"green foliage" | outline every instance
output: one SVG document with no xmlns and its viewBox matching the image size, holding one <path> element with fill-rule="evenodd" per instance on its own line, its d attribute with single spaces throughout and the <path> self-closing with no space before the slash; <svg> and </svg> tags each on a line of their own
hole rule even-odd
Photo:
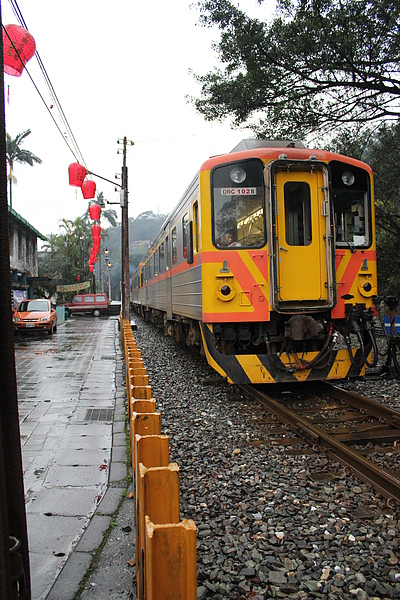
<svg viewBox="0 0 400 600">
<path fill-rule="evenodd" d="M 9 184 L 9 203 L 12 208 L 12 184 L 17 182 L 13 172 L 14 163 L 28 164 L 32 166 L 36 163 L 41 165 L 42 160 L 38 157 L 28 150 L 21 148 L 21 146 L 26 137 L 31 133 L 30 128 L 24 132 L 20 133 L 13 139 L 8 132 L 6 135 L 6 161 L 9 168 L 8 176 Z"/>
<path fill-rule="evenodd" d="M 342 130 L 328 145 L 328 149 L 366 162 L 371 166 L 374 176 L 375 202 L 375 212 L 377 247 L 378 281 L 379 295 L 393 295 L 400 298 L 400 255 L 398 251 L 400 244 L 400 123 L 390 125 L 384 124 L 375 130 L 356 127 Z"/>
<path fill-rule="evenodd" d="M 230 0 L 202 0 L 198 5 L 201 11 L 201 23 L 205 26 L 217 26 L 220 31 L 220 39 L 216 47 L 223 68 L 196 77 L 202 87 L 201 98 L 191 99 L 196 108 L 208 120 L 220 120 L 233 116 L 235 125 L 245 124 L 253 129 L 257 137 L 281 138 L 304 137 L 311 132 L 330 130 L 354 123 L 366 123 L 400 116 L 398 100 L 400 93 L 398 75 L 400 56 L 400 3 L 387 0 L 370 0 L 364 3 L 357 0 L 278 0 L 278 13 L 269 24 L 266 2 L 265 6 L 266 20 L 250 18 Z"/>
<path fill-rule="evenodd" d="M 50 283 L 42 284 L 38 291 L 45 291 L 52 295 L 56 292 L 57 285 L 77 283 L 77 275 L 81 281 L 86 281 L 91 279 L 88 263 L 91 247 L 93 242 L 91 232 L 90 225 L 81 218 L 78 218 L 74 221 L 64 219 L 60 222 L 58 234 L 50 234 L 47 241 L 43 246 L 43 251 L 39 253 L 38 260 L 38 268 L 39 276 L 47 276 L 51 278 Z"/>
<path fill-rule="evenodd" d="M 47 275 L 51 279 L 47 282 L 39 285 L 37 289 L 39 295 L 48 292 L 51 296 L 55 293 L 57 285 L 76 283 L 78 274 L 81 282 L 92 280 L 88 264 L 91 248 L 93 243 L 91 231 L 91 222 L 88 210 L 84 215 L 74 221 L 64 219 L 60 222 L 58 234 L 49 234 L 48 239 L 38 257 L 38 266 L 39 276 Z M 153 241 L 166 218 L 166 215 L 155 215 L 151 210 L 141 214 L 135 219 L 129 219 L 129 237 L 130 241 L 129 254 L 130 272 L 133 273 L 147 250 L 149 245 Z M 102 240 L 100 254 L 96 268 L 96 281 L 100 281 L 100 267 L 103 280 L 107 280 L 105 251 L 107 247 L 109 260 L 111 264 L 110 271 L 112 294 L 114 300 L 119 294 L 121 275 L 121 224 L 117 223 L 108 229 L 102 228 L 101 236 Z M 102 210 L 101 219 L 106 218 L 112 226 L 115 221 L 116 211 Z M 97 196 L 96 202 L 100 204 L 103 200 L 101 191 Z M 73 293 L 64 295 L 67 300 Z"/>
<path fill-rule="evenodd" d="M 378 276 L 380 294 L 387 294 L 394 295 L 400 298 L 400 256 L 399 252 L 400 240 L 400 123 L 391 126 L 383 125 L 375 135 L 368 149 L 367 160 L 373 169 L 375 181 L 375 200 L 377 239 Z"/>
</svg>

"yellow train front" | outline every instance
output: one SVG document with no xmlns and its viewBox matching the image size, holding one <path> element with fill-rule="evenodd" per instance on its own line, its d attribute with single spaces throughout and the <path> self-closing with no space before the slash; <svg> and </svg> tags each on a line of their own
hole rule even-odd
<svg viewBox="0 0 400 600">
<path fill-rule="evenodd" d="M 206 161 L 163 227 L 132 280 L 131 300 L 146 318 L 164 327 L 166 332 L 191 345 L 201 346 L 210 365 L 231 383 L 272 383 L 285 381 L 328 380 L 364 375 L 365 367 L 377 359 L 372 323 L 376 293 L 376 259 L 372 171 L 366 164 L 333 153 L 308 149 L 298 142 L 283 143 L 245 140 L 233 152 Z"/>
</svg>

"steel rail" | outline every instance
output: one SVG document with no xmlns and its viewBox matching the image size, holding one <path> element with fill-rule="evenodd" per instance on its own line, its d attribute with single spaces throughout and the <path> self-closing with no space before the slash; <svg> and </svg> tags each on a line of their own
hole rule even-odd
<svg viewBox="0 0 400 600">
<path fill-rule="evenodd" d="M 372 487 L 388 499 L 400 503 L 400 480 L 388 472 L 382 469 L 342 442 L 338 441 L 324 430 L 312 424 L 271 397 L 267 393 L 249 385 L 240 385 L 241 389 L 256 399 L 265 406 L 283 422 L 287 424 L 296 431 L 298 435 L 313 445 L 322 448 L 343 466 L 351 469 L 357 477 Z M 329 393 L 330 385 L 325 389 Z M 343 390 L 343 395 L 348 393 Z"/>
<path fill-rule="evenodd" d="M 395 427 L 400 427 L 400 412 L 375 402 L 369 399 L 338 387 L 330 383 L 320 382 L 319 385 L 319 389 L 321 392 L 325 392 L 337 400 L 341 400 L 345 396 L 346 403 L 360 410 L 364 410 L 381 421 L 383 419 Z"/>
</svg>

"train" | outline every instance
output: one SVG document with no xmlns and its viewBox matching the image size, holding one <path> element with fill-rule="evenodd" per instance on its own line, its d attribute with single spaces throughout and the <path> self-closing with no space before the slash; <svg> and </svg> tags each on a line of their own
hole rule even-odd
<svg viewBox="0 0 400 600">
<path fill-rule="evenodd" d="M 165 333 L 200 350 L 212 367 L 229 382 L 235 384 L 266 384 L 364 377 L 366 368 L 376 365 L 377 353 L 374 332 L 377 292 L 376 249 L 372 169 L 361 161 L 328 151 L 307 148 L 299 141 L 245 140 L 228 153 L 207 158 L 159 231 L 129 282 L 131 306 L 147 320 L 163 328 Z"/>
</svg>

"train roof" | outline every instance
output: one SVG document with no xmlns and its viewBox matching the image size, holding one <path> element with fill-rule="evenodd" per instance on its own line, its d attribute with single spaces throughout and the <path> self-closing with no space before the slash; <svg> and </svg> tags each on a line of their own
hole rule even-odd
<svg viewBox="0 0 400 600">
<path fill-rule="evenodd" d="M 286 147 L 297 148 L 305 148 L 304 144 L 298 140 L 270 140 L 262 139 L 264 140 L 250 139 L 243 139 L 239 144 L 232 149 L 230 153 L 237 152 L 245 150 L 250 150 L 262 148 L 282 148 Z"/>
<path fill-rule="evenodd" d="M 227 153 L 211 157 L 201 165 L 200 171 L 212 170 L 216 165 L 252 158 L 258 158 L 266 160 L 277 160 L 284 153 L 289 160 L 318 160 L 324 162 L 329 162 L 333 160 L 343 161 L 356 167 L 365 169 L 372 174 L 371 168 L 364 162 L 339 154 L 324 150 L 306 148 L 301 141 L 295 140 L 265 140 L 243 139 L 234 149 Z"/>
</svg>

